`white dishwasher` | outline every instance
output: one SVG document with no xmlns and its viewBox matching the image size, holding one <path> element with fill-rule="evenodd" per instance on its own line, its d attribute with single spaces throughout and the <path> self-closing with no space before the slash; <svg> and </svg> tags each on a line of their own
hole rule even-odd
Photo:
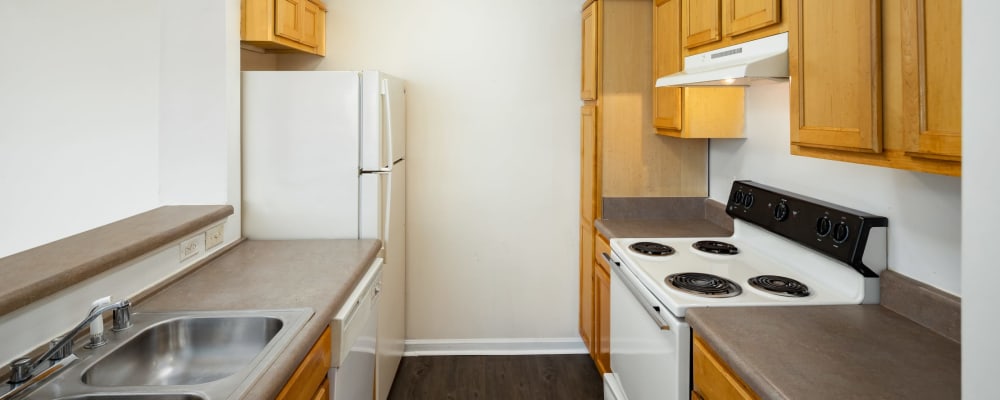
<svg viewBox="0 0 1000 400">
<path fill-rule="evenodd" d="M 331 368 L 328 374 L 332 395 L 330 400 L 347 400 L 372 399 L 374 395 L 376 331 L 383 259 L 378 257 L 371 265 L 355 289 L 349 296 L 342 307 L 335 316 L 331 324 L 332 353 Z"/>
</svg>

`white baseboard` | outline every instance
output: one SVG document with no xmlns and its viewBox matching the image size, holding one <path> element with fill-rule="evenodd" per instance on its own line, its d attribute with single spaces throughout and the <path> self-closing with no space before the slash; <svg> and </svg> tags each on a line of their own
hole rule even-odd
<svg viewBox="0 0 1000 400">
<path fill-rule="evenodd" d="M 536 338 L 514 339 L 498 338 L 492 339 L 444 339 L 406 340 L 404 356 L 477 355 L 526 355 L 549 354 L 587 354 L 588 352 L 580 337 L 571 337 L 569 338 Z"/>
</svg>

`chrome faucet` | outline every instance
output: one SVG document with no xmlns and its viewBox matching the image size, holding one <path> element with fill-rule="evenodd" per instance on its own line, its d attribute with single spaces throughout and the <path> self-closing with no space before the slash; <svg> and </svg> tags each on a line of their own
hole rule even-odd
<svg viewBox="0 0 1000 400">
<path fill-rule="evenodd" d="M 9 382 L 13 390 L 7 393 L 0 392 L 0 399 L 7 399 L 17 394 L 19 387 L 26 387 L 49 376 L 57 370 L 63 367 L 76 358 L 72 353 L 72 344 L 74 337 L 94 320 L 100 317 L 109 310 L 113 311 L 113 331 L 125 330 L 132 326 L 131 319 L 131 302 L 127 298 L 117 302 L 94 306 L 83 320 L 63 336 L 52 341 L 48 350 L 36 359 L 32 360 L 28 357 L 17 359 L 10 364 L 11 371 Z M 91 332 L 89 348 L 98 347 L 106 343 L 102 332 Z M 35 373 L 38 368 L 45 362 L 50 360 L 54 362 Z"/>
</svg>

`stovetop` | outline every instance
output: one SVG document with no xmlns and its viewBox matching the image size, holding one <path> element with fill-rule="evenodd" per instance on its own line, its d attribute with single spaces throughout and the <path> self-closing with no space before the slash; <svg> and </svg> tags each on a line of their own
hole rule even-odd
<svg viewBox="0 0 1000 400">
<path fill-rule="evenodd" d="M 736 181 L 726 211 L 734 217 L 734 233 L 732 237 L 666 238 L 623 238 L 609 240 L 614 254 L 612 261 L 627 267 L 652 294 L 676 316 L 683 317 L 689 307 L 711 307 L 854 304 L 878 302 L 878 272 L 885 268 L 885 229 L 873 229 L 888 225 L 886 219 L 747 181 Z M 698 284 L 721 285 L 723 280 L 730 280 L 738 286 L 733 295 L 731 289 L 716 289 L 727 293 L 705 296 L 672 286 L 667 277 L 684 273 L 710 274 L 722 279 L 709 276 L 683 277 Z M 748 281 L 761 277 L 765 284 L 779 277 L 793 280 L 785 285 L 802 284 L 804 293 L 793 296 L 766 292 Z M 849 231 L 853 236 L 833 238 L 824 221 Z M 638 246 L 640 250 L 651 248 L 670 255 L 648 255 L 629 248 L 633 245 L 645 242 L 654 243 Z M 667 246 L 673 249 L 673 254 L 659 247 Z M 709 252 L 696 249 L 695 243 Z"/>
</svg>

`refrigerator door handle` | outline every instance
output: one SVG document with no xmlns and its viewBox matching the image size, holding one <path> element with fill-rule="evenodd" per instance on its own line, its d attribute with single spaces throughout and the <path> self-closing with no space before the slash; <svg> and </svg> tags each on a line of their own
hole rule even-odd
<svg viewBox="0 0 1000 400">
<path fill-rule="evenodd" d="M 384 103 L 384 114 L 386 117 L 386 126 L 384 136 L 387 144 L 388 158 L 386 166 L 390 168 L 396 160 L 394 160 L 393 143 L 392 109 L 391 106 L 392 102 L 390 97 L 392 92 L 389 89 L 389 83 L 388 79 L 383 79 L 381 82 L 381 87 L 380 89 Z"/>
</svg>

